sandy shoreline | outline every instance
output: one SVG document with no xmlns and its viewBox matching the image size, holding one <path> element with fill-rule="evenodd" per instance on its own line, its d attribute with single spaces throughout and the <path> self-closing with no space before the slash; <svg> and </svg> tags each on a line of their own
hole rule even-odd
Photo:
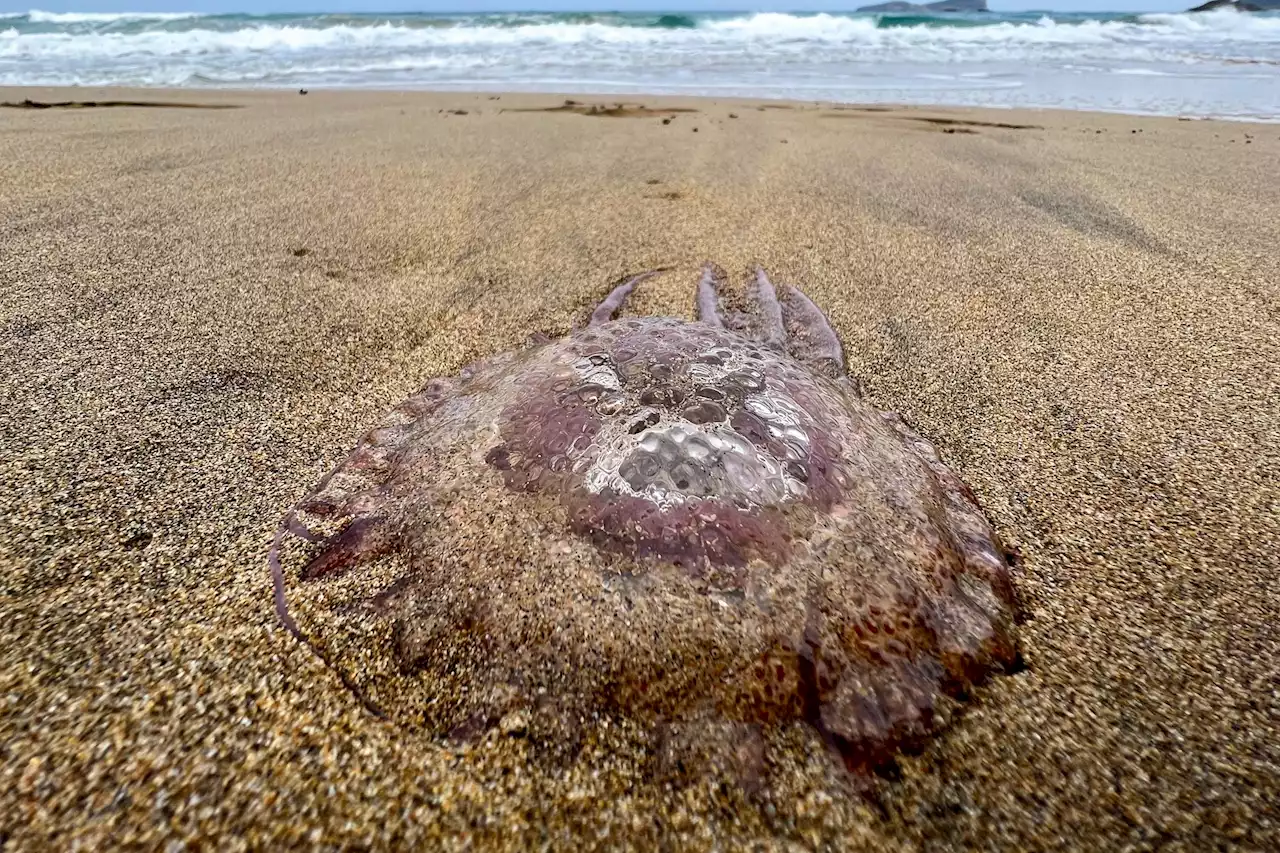
<svg viewBox="0 0 1280 853">
<path fill-rule="evenodd" d="M 562 108 L 566 99 L 609 107 L 616 97 L 420 93 L 101 90 L 0 89 L 0 101 L 166 100 L 237 106 L 241 109 L 0 109 L 0 566 L 0 849 L 169 844 L 502 847 L 733 847 L 748 841 L 872 849 L 1269 849 L 1280 845 L 1280 557 L 1280 220 L 1280 130 L 1273 125 L 1050 111 L 872 108 L 632 96 L 621 115 Z M 636 759 L 602 742 L 571 771 L 551 778 L 527 772 L 520 745 L 500 738 L 458 750 L 375 721 L 276 623 L 263 553 L 279 516 L 397 401 L 432 377 L 518 344 L 534 331 L 564 334 L 621 274 L 661 265 L 675 269 L 636 293 L 634 313 L 690 316 L 697 265 L 708 258 L 734 271 L 759 262 L 827 308 L 862 384 L 879 407 L 904 412 L 972 486 L 1003 537 L 1023 554 L 1016 583 L 1032 614 L 1022 630 L 1029 670 L 989 684 L 961 718 L 866 802 L 836 799 L 797 776 L 793 811 L 780 817 L 744 810 L 729 792 L 667 793 L 636 775 Z"/>
</svg>

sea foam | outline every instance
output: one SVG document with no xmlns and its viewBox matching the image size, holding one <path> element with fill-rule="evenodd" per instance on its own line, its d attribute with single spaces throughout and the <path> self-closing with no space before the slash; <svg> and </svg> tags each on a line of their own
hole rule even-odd
<svg viewBox="0 0 1280 853">
<path fill-rule="evenodd" d="M 1003 14 L 920 17 L 844 14 L 687 14 L 319 15 L 204 16 L 191 13 L 54 13 L 37 11 L 6 16 L 0 35 L 0 84 L 101 85 L 309 85 L 600 91 L 635 91 L 900 100 L 1076 106 L 1164 111 L 1203 110 L 1262 116 L 1280 114 L 1280 15 L 1249 15 L 1223 10 L 1207 14 L 1091 15 Z M 1190 87 L 1179 106 L 1175 83 L 1158 80 L 1211 69 L 1222 85 Z M 1253 66 L 1252 88 L 1232 85 L 1241 65 Z M 1127 79 L 1122 93 L 1098 76 Z M 982 79 L 1000 78 L 999 96 Z M 1275 86 L 1258 85 L 1258 74 L 1274 79 Z M 970 80 L 971 97 L 955 80 Z"/>
</svg>

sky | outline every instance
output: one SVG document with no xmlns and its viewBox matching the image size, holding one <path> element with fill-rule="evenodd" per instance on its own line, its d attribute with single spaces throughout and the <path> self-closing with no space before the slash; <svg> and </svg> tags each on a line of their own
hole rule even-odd
<svg viewBox="0 0 1280 853">
<path fill-rule="evenodd" d="M 350 12 L 435 11 L 550 11 L 573 10 L 607 11 L 654 10 L 698 11 L 709 10 L 746 11 L 835 11 L 852 9 L 878 0 L 744 0 L 567 0 L 394 0 L 267 0 L 263 2 L 248 0 L 0 0 L 0 12 L 23 12 L 33 9 L 55 12 L 150 12 L 177 11 L 226 13 L 235 12 L 315 12 L 338 11 Z M 1057 11 L 1179 11 L 1201 0 L 1029 0 L 987 0 L 994 11 L 1017 11 L 1031 9 L 1052 9 Z"/>
</svg>

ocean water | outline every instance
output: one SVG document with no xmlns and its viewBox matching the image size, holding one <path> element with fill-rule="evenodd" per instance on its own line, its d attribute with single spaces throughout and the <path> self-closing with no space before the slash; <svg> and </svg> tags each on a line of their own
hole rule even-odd
<svg viewBox="0 0 1280 853">
<path fill-rule="evenodd" d="M 0 84 L 220 87 L 361 87 L 485 91 L 535 91 L 616 94 L 692 94 L 838 101 L 1056 107 L 1161 114 L 1280 119 L 1280 13 L 1244 14 L 1224 10 L 1202 14 L 1116 14 L 1002 13 L 920 16 L 859 14 L 703 13 L 631 14 L 317 14 L 313 15 L 59 14 L 38 11 L 0 16 Z"/>
</svg>

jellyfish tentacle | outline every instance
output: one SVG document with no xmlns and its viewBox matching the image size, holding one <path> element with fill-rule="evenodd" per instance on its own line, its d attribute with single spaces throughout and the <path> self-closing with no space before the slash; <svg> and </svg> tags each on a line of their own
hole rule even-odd
<svg viewBox="0 0 1280 853">
<path fill-rule="evenodd" d="M 282 565 L 280 559 L 280 553 L 285 535 L 292 532 L 290 525 L 297 521 L 291 511 L 277 530 L 268 554 L 268 565 L 272 575 L 274 604 L 279 621 L 296 638 L 303 639 L 302 633 L 289 611 L 285 591 L 285 583 Z"/>
<path fill-rule="evenodd" d="M 299 520 L 293 511 L 286 516 L 281 525 L 281 532 L 287 532 L 309 543 L 317 543 L 323 541 L 324 536 L 313 531 Z"/>
<path fill-rule="evenodd" d="M 302 636 L 288 609 L 282 551 L 291 537 L 316 547 L 316 551 L 297 576 L 305 580 L 334 576 L 394 549 L 396 532 L 384 514 L 389 495 L 389 484 L 396 472 L 400 452 L 405 442 L 421 422 L 432 417 L 442 402 L 455 391 L 455 382 L 437 378 L 396 407 L 388 421 L 366 432 L 354 449 L 314 486 L 313 490 L 286 513 L 279 524 L 267 557 L 273 579 L 276 610 L 281 623 L 296 636 Z"/>
<path fill-rule="evenodd" d="M 782 285 L 781 298 L 776 300 L 780 307 L 781 321 L 785 331 L 785 349 L 790 355 L 827 375 L 842 379 L 847 376 L 843 351 L 839 338 L 822 310 L 802 290 L 790 285 Z M 757 275 L 757 281 L 767 281 L 764 271 L 760 270 Z"/>
<path fill-rule="evenodd" d="M 787 336 L 782 311 L 775 288 L 763 267 L 756 267 L 754 279 L 750 291 L 761 317 L 759 336 L 764 343 L 774 349 L 786 351 Z"/>
<path fill-rule="evenodd" d="M 593 310 L 588 326 L 596 326 L 612 321 L 616 313 L 623 305 L 637 284 L 658 274 L 662 269 L 656 269 L 640 273 L 627 279 L 615 287 L 599 305 Z"/>
<path fill-rule="evenodd" d="M 783 351 L 821 373 L 839 379 L 848 379 L 842 346 L 826 315 L 799 289 L 789 285 L 775 286 L 764 268 L 757 266 L 748 288 L 748 297 L 754 304 L 748 313 L 725 312 L 720 303 L 720 296 L 724 288 L 725 276 L 720 268 L 708 262 L 703 267 L 702 275 L 697 287 L 697 311 L 699 321 L 717 327 L 727 327 L 742 331 L 773 349 Z"/>
<path fill-rule="evenodd" d="M 319 582 L 345 573 L 390 552 L 400 546 L 401 527 L 390 520 L 386 511 L 406 444 L 421 432 L 422 423 L 433 418 L 443 402 L 457 393 L 459 383 L 467 381 L 465 371 L 458 380 L 435 378 L 395 408 L 387 421 L 365 433 L 354 449 L 314 486 L 313 490 L 283 516 L 266 557 L 273 581 L 274 606 L 278 620 L 293 637 L 310 649 L 369 712 L 382 720 L 388 716 L 353 675 L 337 664 L 322 644 L 306 634 L 289 609 L 287 580 L 282 553 L 290 537 L 315 547 L 313 555 L 300 570 L 291 570 L 288 578 Z"/>
<path fill-rule="evenodd" d="M 703 266 L 701 276 L 697 288 L 697 303 L 698 321 L 716 327 L 723 327 L 725 323 L 719 307 L 719 292 L 725 282 L 725 274 L 721 268 L 710 262 L 706 262 Z"/>
<path fill-rule="evenodd" d="M 273 598 L 278 619 L 294 638 L 312 651 L 361 705 L 378 719 L 387 719 L 386 713 L 370 699 L 365 690 L 332 661 L 328 655 L 318 645 L 305 635 L 289 611 L 285 591 L 285 579 L 280 557 L 280 552 L 285 535 L 291 534 L 313 541 L 297 532 L 295 526 L 305 530 L 292 510 L 286 516 L 277 531 L 268 554 L 268 563 L 273 579 Z M 306 530 L 310 536 L 316 536 L 313 532 Z"/>
</svg>

